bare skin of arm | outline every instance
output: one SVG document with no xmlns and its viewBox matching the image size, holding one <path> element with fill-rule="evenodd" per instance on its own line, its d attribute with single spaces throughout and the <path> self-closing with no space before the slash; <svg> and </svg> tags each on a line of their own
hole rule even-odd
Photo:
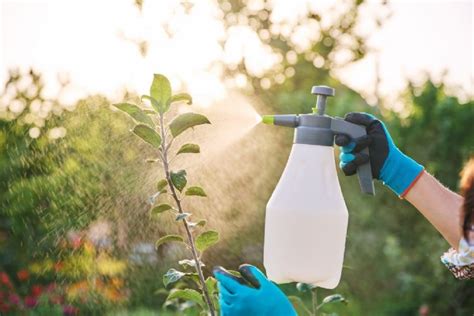
<svg viewBox="0 0 474 316">
<path fill-rule="evenodd" d="M 405 198 L 408 201 L 422 213 L 425 218 L 435 227 L 454 249 L 457 249 L 459 242 L 462 237 L 461 223 L 463 199 L 460 195 L 451 191 L 445 187 L 432 176 L 425 171 L 416 182 L 406 195 Z"/>
</svg>

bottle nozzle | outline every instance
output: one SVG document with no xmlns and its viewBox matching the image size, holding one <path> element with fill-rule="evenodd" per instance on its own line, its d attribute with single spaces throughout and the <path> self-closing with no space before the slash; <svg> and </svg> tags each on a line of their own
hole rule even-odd
<svg viewBox="0 0 474 316">
<path fill-rule="evenodd" d="M 290 127 L 297 127 L 299 122 L 299 119 L 297 115 L 263 115 L 262 118 L 262 122 L 266 124 L 267 124 Z"/>
<path fill-rule="evenodd" d="M 274 124 L 274 115 L 263 115 L 262 118 L 262 123 L 272 125 Z"/>
</svg>

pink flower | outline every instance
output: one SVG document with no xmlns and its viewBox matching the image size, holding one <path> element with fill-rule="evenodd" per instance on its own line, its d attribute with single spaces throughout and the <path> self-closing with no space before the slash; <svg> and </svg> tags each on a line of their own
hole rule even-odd
<svg viewBox="0 0 474 316">
<path fill-rule="evenodd" d="M 29 274 L 27 270 L 23 269 L 19 271 L 18 270 L 17 276 L 20 281 L 24 281 L 28 279 L 29 278 Z"/>
<path fill-rule="evenodd" d="M 42 289 L 40 285 L 33 285 L 31 288 L 31 292 L 32 296 L 36 298 L 40 296 L 42 293 Z"/>
<path fill-rule="evenodd" d="M 5 314 L 10 310 L 10 306 L 7 304 L 0 301 L 0 312 L 5 313 Z"/>
<path fill-rule="evenodd" d="M 19 305 L 20 303 L 20 298 L 17 294 L 13 294 L 13 293 L 9 295 L 9 302 L 14 305 Z"/>
<path fill-rule="evenodd" d="M 73 306 L 69 305 L 65 305 L 63 308 L 63 315 L 67 316 L 71 316 L 78 315 L 79 311 L 79 309 Z"/>
<path fill-rule="evenodd" d="M 9 288 L 11 289 L 12 287 L 12 285 L 8 276 L 5 272 L 0 272 L 0 283 L 1 283 L 5 285 Z"/>
<path fill-rule="evenodd" d="M 68 239 L 73 249 L 78 249 L 81 245 L 82 241 L 82 237 L 80 233 L 75 231 L 70 231 L 68 234 Z"/>
<path fill-rule="evenodd" d="M 59 295 L 51 295 L 49 298 L 50 303 L 54 305 L 61 305 L 63 301 L 63 298 Z"/>
<path fill-rule="evenodd" d="M 48 284 L 48 285 L 46 289 L 47 292 L 52 292 L 56 289 L 56 285 L 55 283 L 52 283 Z"/>
<path fill-rule="evenodd" d="M 37 304 L 38 303 L 36 298 L 32 296 L 26 296 L 24 299 L 25 306 L 29 308 L 34 308 Z"/>
</svg>

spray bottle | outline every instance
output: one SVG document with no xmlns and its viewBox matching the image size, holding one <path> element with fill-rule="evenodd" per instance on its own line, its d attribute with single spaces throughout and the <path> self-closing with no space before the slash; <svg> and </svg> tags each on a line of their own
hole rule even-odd
<svg viewBox="0 0 474 316">
<path fill-rule="evenodd" d="M 287 164 L 266 208 L 264 252 L 264 264 L 269 278 L 278 283 L 301 282 L 324 288 L 331 289 L 337 287 L 341 276 L 348 220 L 348 212 L 342 194 L 337 176 L 333 145 L 335 134 L 345 134 L 353 138 L 357 138 L 366 135 L 365 127 L 347 122 L 340 118 L 324 115 L 327 97 L 335 95 L 335 89 L 325 86 L 313 86 L 311 93 L 317 95 L 316 108 L 313 108 L 313 114 L 291 115 L 263 115 L 263 123 L 295 128 L 294 141 Z M 370 161 L 358 168 L 357 173 L 362 192 L 374 195 L 374 189 Z M 361 152 L 369 155 L 368 147 Z"/>
</svg>

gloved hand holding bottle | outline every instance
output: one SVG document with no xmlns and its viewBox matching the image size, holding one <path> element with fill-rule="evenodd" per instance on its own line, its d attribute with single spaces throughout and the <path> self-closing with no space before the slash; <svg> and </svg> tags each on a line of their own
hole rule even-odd
<svg viewBox="0 0 474 316">
<path fill-rule="evenodd" d="M 424 168 L 414 160 L 403 153 L 397 148 L 383 122 L 382 122 L 372 115 L 365 113 L 348 113 L 345 117 L 346 121 L 366 127 L 367 135 L 357 139 L 351 139 L 346 135 L 341 134 L 336 135 L 335 142 L 337 145 L 342 146 L 340 157 L 340 166 L 346 176 L 356 174 L 358 166 L 365 163 L 370 159 L 373 177 L 380 180 L 400 197 L 404 197 L 412 186 L 423 173 Z M 359 152 L 368 146 L 369 150 L 369 156 Z"/>
<path fill-rule="evenodd" d="M 342 147 L 340 158 L 340 167 L 346 175 L 354 175 L 357 171 L 357 167 L 365 163 L 370 159 L 373 177 L 382 181 L 399 196 L 404 198 L 417 208 L 449 243 L 453 248 L 443 255 L 442 261 L 453 273 L 459 279 L 472 279 L 474 275 L 474 244 L 467 239 L 468 232 L 474 230 L 472 222 L 472 208 L 469 203 L 472 198 L 472 192 L 464 191 L 465 198 L 451 191 L 440 183 L 432 176 L 424 170 L 422 166 L 399 150 L 396 146 L 383 122 L 368 113 L 348 113 L 345 117 L 346 121 L 367 127 L 366 128 L 367 135 L 358 139 L 352 139 L 346 135 L 340 134 L 335 136 L 335 143 Z M 462 182 L 467 189 L 468 186 L 474 187 L 474 177 L 471 172 L 465 171 Z M 466 170 L 474 170 L 474 158 L 466 168 Z M 359 151 L 367 147 L 369 148 L 369 156 L 365 155 Z M 464 217 L 463 227 L 459 219 Z"/>
<path fill-rule="evenodd" d="M 239 266 L 239 271 L 242 277 L 237 277 L 220 267 L 214 268 L 214 275 L 218 281 L 221 315 L 224 316 L 246 316 L 250 315 L 269 316 L 297 316 L 293 306 L 283 292 L 279 289 L 277 285 L 267 279 L 265 275 L 257 268 L 247 264 Z"/>
</svg>

